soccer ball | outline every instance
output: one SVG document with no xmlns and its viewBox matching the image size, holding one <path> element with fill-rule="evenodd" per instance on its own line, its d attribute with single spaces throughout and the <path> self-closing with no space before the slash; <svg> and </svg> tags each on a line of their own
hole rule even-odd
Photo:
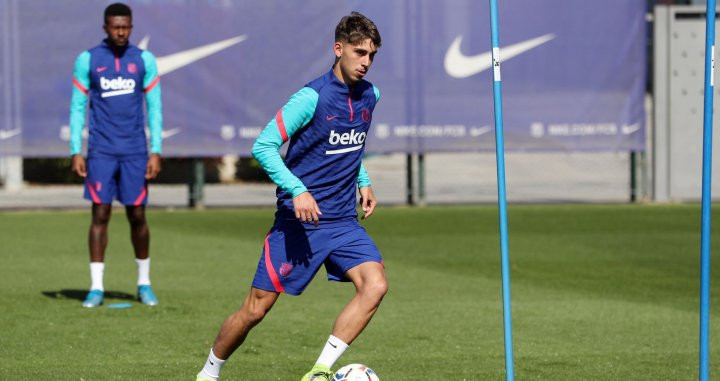
<svg viewBox="0 0 720 381">
<path fill-rule="evenodd" d="M 332 381 L 379 381 L 378 377 L 374 371 L 365 365 L 359 364 L 349 364 L 339 369 L 335 374 Z"/>
</svg>

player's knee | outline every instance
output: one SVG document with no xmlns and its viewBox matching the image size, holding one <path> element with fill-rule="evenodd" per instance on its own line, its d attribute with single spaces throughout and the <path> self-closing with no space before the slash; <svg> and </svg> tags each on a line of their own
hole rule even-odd
<svg viewBox="0 0 720 381">
<path fill-rule="evenodd" d="M 132 228 L 136 229 L 141 227 L 145 225 L 146 221 L 144 211 L 139 208 L 135 208 L 128 211 L 127 216 L 130 224 Z"/>
<path fill-rule="evenodd" d="M 247 306 L 242 310 L 242 314 L 245 321 L 251 326 L 253 326 L 261 322 L 267 313 L 266 309 L 260 306 L 256 305 L 254 306 Z"/>
<path fill-rule="evenodd" d="M 379 302 L 385 296 L 388 291 L 388 285 L 386 279 L 381 278 L 373 281 L 367 282 L 363 285 L 361 292 L 370 298 L 375 300 Z"/>
<path fill-rule="evenodd" d="M 379 299 L 381 299 L 387 294 L 388 290 L 388 285 L 386 279 L 383 278 L 381 281 L 377 282 L 376 287 L 375 285 L 377 294 L 379 297 Z"/>
<path fill-rule="evenodd" d="M 109 223 L 110 217 L 110 213 L 94 213 L 92 217 L 92 224 L 98 226 L 105 226 Z"/>
<path fill-rule="evenodd" d="M 108 225 L 109 221 L 109 217 L 104 218 L 98 217 L 93 217 L 92 222 L 93 225 L 96 226 L 102 226 L 104 227 Z"/>
<path fill-rule="evenodd" d="M 146 223 L 144 216 L 130 216 L 128 219 L 130 224 L 133 229 L 137 229 L 142 227 L 147 224 Z"/>
</svg>

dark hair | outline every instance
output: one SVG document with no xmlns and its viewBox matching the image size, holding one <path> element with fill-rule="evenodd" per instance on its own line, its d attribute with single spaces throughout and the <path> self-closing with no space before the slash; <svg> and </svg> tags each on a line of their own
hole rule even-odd
<svg viewBox="0 0 720 381">
<path fill-rule="evenodd" d="M 335 31 L 335 41 L 348 43 L 354 45 L 360 43 L 364 40 L 369 38 L 378 49 L 381 45 L 381 39 L 380 34 L 375 24 L 368 18 L 359 12 L 353 11 L 351 14 L 343 17 L 338 24 Z"/>
<path fill-rule="evenodd" d="M 104 23 L 108 23 L 107 22 L 108 17 L 119 16 L 123 16 L 132 17 L 132 12 L 130 7 L 125 4 L 121 3 L 113 3 L 106 7 L 104 14 Z"/>
</svg>

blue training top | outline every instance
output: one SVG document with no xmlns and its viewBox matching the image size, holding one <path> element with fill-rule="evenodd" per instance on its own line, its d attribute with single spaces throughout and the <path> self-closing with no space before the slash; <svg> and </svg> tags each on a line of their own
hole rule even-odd
<svg viewBox="0 0 720 381">
<path fill-rule="evenodd" d="M 293 95 L 268 124 L 254 144 L 252 153 L 277 186 L 277 219 L 295 219 L 292 198 L 308 190 L 316 201 L 321 212 L 320 224 L 326 224 L 357 217 L 356 204 L 356 186 L 362 187 L 371 186 L 369 177 L 361 162 L 365 142 L 370 125 L 373 111 L 379 98 L 379 91 L 369 81 L 361 80 L 351 88 L 336 77 L 332 70 L 310 82 Z M 279 147 L 289 139 L 290 142 L 284 162 L 279 153 Z"/>
<path fill-rule="evenodd" d="M 106 39 L 101 44 L 80 54 L 75 63 L 70 114 L 70 149 L 71 155 L 80 153 L 82 148 L 82 130 L 85 120 L 86 104 L 90 101 L 88 156 L 122 157 L 133 156 L 147 156 L 147 141 L 145 131 L 145 119 L 143 109 L 143 98 L 147 101 L 148 121 L 150 133 L 150 152 L 160 154 L 162 150 L 161 132 L 162 128 L 161 90 L 155 57 L 149 52 L 142 50 L 133 45 L 129 45 L 119 50 L 114 50 L 108 43 Z"/>
</svg>

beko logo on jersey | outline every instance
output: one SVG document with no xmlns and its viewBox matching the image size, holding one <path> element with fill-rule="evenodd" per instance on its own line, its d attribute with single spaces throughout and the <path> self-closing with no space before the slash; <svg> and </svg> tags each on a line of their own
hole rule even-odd
<svg viewBox="0 0 720 381">
<path fill-rule="evenodd" d="M 130 78 L 126 79 L 122 77 L 118 77 L 114 79 L 108 79 L 104 77 L 100 77 L 101 88 L 104 90 L 132 90 L 135 88 L 136 84 L 135 80 Z"/>
<path fill-rule="evenodd" d="M 345 145 L 351 144 L 355 146 L 334 150 L 327 150 L 325 154 L 329 155 L 345 153 L 355 151 L 361 149 L 366 138 L 366 133 L 362 132 L 356 133 L 354 129 L 352 129 L 348 132 L 342 133 L 338 133 L 333 130 L 330 131 L 329 142 L 332 145 L 336 145 L 340 144 Z"/>
<path fill-rule="evenodd" d="M 356 133 L 354 129 L 353 129 L 348 132 L 341 134 L 338 133 L 333 130 L 331 130 L 329 139 L 329 143 L 333 145 L 342 144 L 363 144 L 365 140 L 366 136 L 366 132 Z"/>
<path fill-rule="evenodd" d="M 100 77 L 100 86 L 102 90 L 106 90 L 100 95 L 104 98 L 107 97 L 129 94 L 133 93 L 136 85 L 135 79 L 127 78 L 119 77 L 112 79 L 108 79 L 104 77 Z"/>
</svg>

